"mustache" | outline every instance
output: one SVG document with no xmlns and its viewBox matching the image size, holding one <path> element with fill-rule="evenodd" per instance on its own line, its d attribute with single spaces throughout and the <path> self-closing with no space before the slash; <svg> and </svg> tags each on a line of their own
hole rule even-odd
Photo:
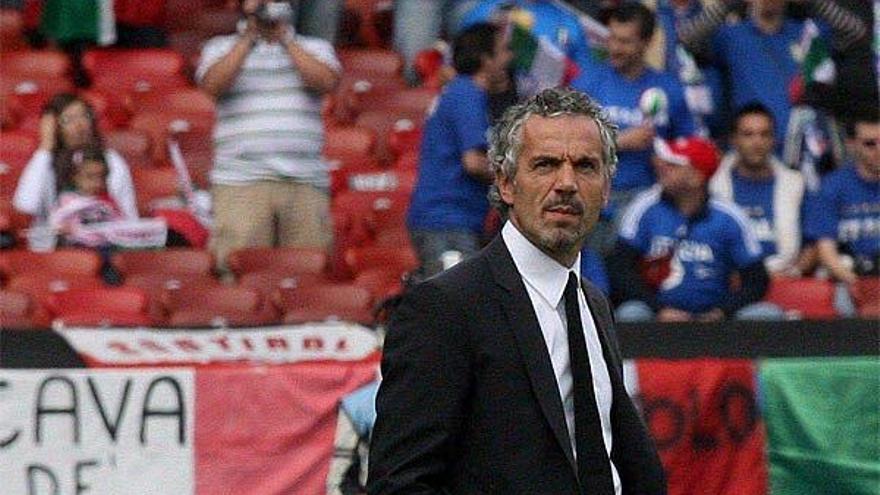
<svg viewBox="0 0 880 495">
<path fill-rule="evenodd" d="M 579 215 L 585 213 L 585 205 L 575 197 L 563 197 L 551 200 L 544 204 L 544 209 L 548 210 L 561 207 L 571 209 L 574 213 Z"/>
</svg>

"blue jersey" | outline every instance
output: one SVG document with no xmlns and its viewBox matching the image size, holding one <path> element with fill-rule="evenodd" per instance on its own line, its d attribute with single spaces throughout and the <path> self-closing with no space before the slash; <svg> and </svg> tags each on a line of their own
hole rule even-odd
<svg viewBox="0 0 880 495">
<path fill-rule="evenodd" d="M 824 177 L 818 194 L 810 198 L 811 203 L 807 209 L 805 229 L 806 236 L 814 240 L 829 238 L 837 240 L 842 250 L 857 257 L 875 258 L 880 252 L 880 181 L 868 181 L 861 177 L 853 165 L 848 165 Z"/>
<path fill-rule="evenodd" d="M 775 234 L 773 199 L 776 180 L 775 175 L 769 178 L 756 180 L 741 176 L 735 168 L 731 173 L 733 190 L 733 200 L 749 217 L 753 230 L 761 245 L 763 258 L 777 253 Z"/>
<path fill-rule="evenodd" d="M 712 40 L 713 57 L 728 75 L 733 108 L 738 108 L 752 101 L 758 101 L 768 107 L 774 116 L 777 152 L 782 151 L 791 107 L 788 91 L 791 80 L 800 73 L 805 54 L 798 45 L 804 30 L 804 21 L 786 19 L 777 33 L 767 35 L 760 31 L 749 18 L 738 23 L 721 25 Z M 827 38 L 827 29 L 820 24 L 821 34 Z"/>
<path fill-rule="evenodd" d="M 656 186 L 636 197 L 624 215 L 619 238 L 646 258 L 655 259 L 670 257 L 670 272 L 657 290 L 658 304 L 695 313 L 704 312 L 719 306 L 729 295 L 730 276 L 733 272 L 761 260 L 761 249 L 745 214 L 734 204 L 713 199 L 708 202 L 703 210 L 692 218 L 685 218 L 669 199 L 665 198 L 660 187 Z"/>
<path fill-rule="evenodd" d="M 666 73 L 647 68 L 640 76 L 633 80 L 626 79 L 607 64 L 603 64 L 593 73 L 583 73 L 571 83 L 573 87 L 584 92 L 600 103 L 605 110 L 610 120 L 622 130 L 641 125 L 646 119 L 639 107 L 639 101 L 643 92 L 651 88 L 661 88 L 666 94 L 669 102 L 668 111 L 653 119 L 658 136 L 667 139 L 695 134 L 694 121 L 685 101 L 681 85 L 676 78 Z M 623 191 L 650 187 L 655 181 L 653 170 L 650 162 L 651 148 L 643 150 L 618 152 L 618 169 L 612 181 L 612 190 Z"/>
<path fill-rule="evenodd" d="M 489 128 L 488 97 L 486 91 L 476 85 L 470 76 L 458 76 L 446 85 L 432 114 L 427 118 L 424 128 L 420 154 L 418 179 L 412 195 L 407 221 L 410 229 L 434 231 L 465 230 L 477 233 L 482 231 L 484 219 L 489 209 L 487 196 L 488 185 L 474 178 L 467 173 L 462 162 L 462 155 L 469 150 L 485 150 L 487 146 L 487 132 Z"/>
<path fill-rule="evenodd" d="M 537 1 L 483 0 L 465 15 L 461 23 L 460 30 L 478 22 L 488 22 L 499 12 L 499 8 L 506 5 L 511 5 L 529 12 L 533 18 L 531 33 L 537 38 L 544 38 L 551 42 L 563 52 L 577 65 L 582 72 L 591 70 L 596 63 L 590 49 L 590 44 L 578 19 L 571 13 L 559 7 L 550 1 Z"/>
<path fill-rule="evenodd" d="M 595 251 L 585 246 L 581 251 L 581 276 L 588 280 L 603 292 L 606 296 L 610 294 L 610 282 L 602 259 Z"/>
</svg>

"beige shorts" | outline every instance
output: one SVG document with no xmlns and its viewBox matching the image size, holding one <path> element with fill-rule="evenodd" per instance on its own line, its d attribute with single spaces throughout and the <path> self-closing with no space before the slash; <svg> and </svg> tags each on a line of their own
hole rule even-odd
<svg viewBox="0 0 880 495">
<path fill-rule="evenodd" d="M 212 187 L 214 223 L 210 245 L 220 267 L 224 267 L 226 255 L 235 250 L 246 247 L 273 246 L 329 247 L 332 237 L 332 226 L 330 217 L 328 193 L 309 185 L 287 181 L 265 181 L 244 185 L 216 185 Z"/>
</svg>

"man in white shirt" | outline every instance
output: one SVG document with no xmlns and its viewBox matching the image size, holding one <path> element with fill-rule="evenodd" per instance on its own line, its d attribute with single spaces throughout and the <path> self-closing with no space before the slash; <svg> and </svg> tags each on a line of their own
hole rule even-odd
<svg viewBox="0 0 880 495">
<path fill-rule="evenodd" d="M 324 134 L 321 112 L 321 97 L 335 88 L 340 78 L 341 66 L 331 45 L 325 40 L 294 34 L 289 22 L 290 3 L 262 0 L 242 0 L 240 6 L 243 15 L 238 34 L 214 37 L 205 44 L 196 76 L 200 87 L 217 100 L 217 124 L 214 132 L 215 162 L 211 174 L 213 205 L 215 215 L 211 245 L 221 265 L 230 251 L 243 247 L 276 245 L 314 247 L 328 247 L 332 235 L 329 220 L 328 167 L 321 156 Z"/>
<path fill-rule="evenodd" d="M 579 278 L 581 248 L 605 204 L 616 162 L 615 128 L 603 117 L 600 107 L 582 93 L 566 89 L 549 89 L 510 109 L 491 132 L 489 159 L 496 177 L 489 197 L 508 219 L 499 236 L 478 255 L 416 286 L 403 300 L 392 319 L 386 336 L 382 369 L 383 379 L 377 398 L 377 419 L 372 438 L 368 488 L 370 494 L 410 493 L 597 494 L 666 494 L 663 470 L 644 425 L 623 386 L 621 361 L 607 301 L 595 287 Z"/>
</svg>

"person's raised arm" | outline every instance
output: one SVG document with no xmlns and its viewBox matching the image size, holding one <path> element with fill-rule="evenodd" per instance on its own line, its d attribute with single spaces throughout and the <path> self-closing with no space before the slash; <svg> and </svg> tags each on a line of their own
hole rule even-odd
<svg viewBox="0 0 880 495">
<path fill-rule="evenodd" d="M 297 69 L 303 82 L 307 88 L 319 94 L 325 94 L 335 90 L 340 80 L 339 72 L 307 50 L 295 35 L 292 28 L 286 24 L 278 24 L 273 35 L 285 48 L 293 64 Z"/>
<path fill-rule="evenodd" d="M 210 66 L 200 79 L 199 84 L 200 88 L 213 97 L 217 99 L 231 87 L 239 74 L 246 58 L 256 42 L 259 36 L 254 20 L 248 19 L 246 28 L 239 36 L 231 50 Z"/>
<path fill-rule="evenodd" d="M 721 0 L 717 2 L 708 3 L 700 14 L 691 19 L 685 20 L 678 26 L 678 38 L 691 53 L 702 55 L 707 53 L 708 41 L 718 27 L 722 24 L 729 13 L 734 10 L 741 0 Z"/>
<path fill-rule="evenodd" d="M 827 24 L 833 31 L 832 43 L 835 49 L 842 51 L 861 41 L 870 42 L 871 37 L 867 36 L 869 32 L 865 22 L 855 14 L 833 1 L 825 0 L 805 0 L 815 15 Z"/>
</svg>

